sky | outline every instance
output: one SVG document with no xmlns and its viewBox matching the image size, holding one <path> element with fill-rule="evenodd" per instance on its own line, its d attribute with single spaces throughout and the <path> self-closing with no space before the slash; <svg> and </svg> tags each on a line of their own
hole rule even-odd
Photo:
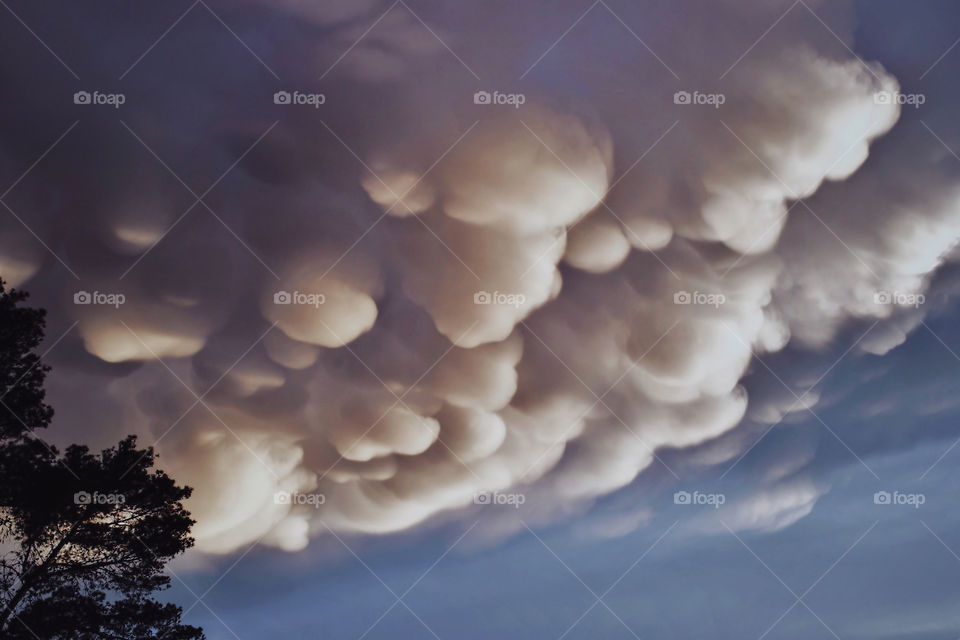
<svg viewBox="0 0 960 640">
<path fill-rule="evenodd" d="M 960 9 L 947 0 L 624 2 L 197 1 L 140 5 L 111 1 L 31 3 L 9 0 L 0 9 L 0 65 L 9 97 L 0 107 L 0 276 L 47 310 L 48 397 L 57 412 L 48 439 L 106 447 L 131 432 L 158 449 L 160 467 L 193 488 L 196 547 L 172 564 L 169 597 L 212 639 L 321 638 L 838 638 L 943 639 L 960 637 L 960 525 L 957 508 L 960 253 L 960 86 Z"/>
</svg>

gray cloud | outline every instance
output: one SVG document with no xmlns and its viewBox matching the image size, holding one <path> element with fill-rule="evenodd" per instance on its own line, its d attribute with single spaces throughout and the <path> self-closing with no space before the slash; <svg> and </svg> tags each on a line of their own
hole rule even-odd
<svg viewBox="0 0 960 640">
<path fill-rule="evenodd" d="M 861 349 L 884 354 L 916 327 L 926 310 L 909 302 L 922 294 L 956 240 L 955 174 L 940 168 L 933 138 L 908 155 L 870 153 L 901 116 L 897 80 L 880 65 L 859 60 L 801 6 L 774 33 L 747 49 L 790 3 L 703 3 L 696 13 L 660 14 L 657 32 L 637 34 L 648 6 L 597 7 L 569 37 L 549 48 L 583 9 L 507 3 L 486 14 L 429 4 L 415 9 L 371 3 L 249 5 L 229 16 L 260 62 L 216 25 L 192 19 L 134 68 L 121 88 L 130 96 L 121 110 L 77 105 L 37 101 L 38 119 L 55 132 L 82 116 L 76 131 L 17 186 L 11 206 L 25 218 L 0 217 L 0 274 L 51 306 L 61 328 L 78 323 L 56 356 L 60 412 L 85 411 L 91 393 L 124 420 L 114 431 L 135 430 L 158 442 L 165 468 L 198 490 L 191 502 L 200 549 L 223 553 L 256 541 L 296 550 L 327 529 L 372 533 L 396 532 L 470 509 L 478 492 L 516 492 L 527 497 L 522 509 L 488 518 L 491 533 L 511 531 L 524 518 L 557 519 L 631 483 L 669 449 L 678 472 L 735 459 L 751 444 L 748 435 L 819 400 L 816 387 L 804 402 L 778 390 L 749 395 L 741 382 L 755 358 L 784 348 L 823 349 L 851 324 L 880 322 Z M 808 512 L 822 489 L 801 475 L 811 452 L 801 445 L 771 463 L 732 521 L 745 528 L 779 528 Z M 32 163 L 36 145 L 14 142 L 1 157 L 7 174 Z M 175 43 L 220 34 L 208 60 L 186 59 Z M 273 91 L 324 93 L 323 105 L 272 103 Z M 120 306 L 72 303 L 79 290 L 124 295 Z M 523 95 L 522 105 L 474 102 L 477 90 Z M 319 508 L 276 501 L 293 491 L 324 495 Z M 842 9 L 810 2 L 811 9 L 843 22 Z M 102 159 L 81 156 L 89 148 L 104 149 Z M 643 509 L 620 527 L 642 523 Z M 261 30 L 250 16 L 274 19 Z"/>
</svg>

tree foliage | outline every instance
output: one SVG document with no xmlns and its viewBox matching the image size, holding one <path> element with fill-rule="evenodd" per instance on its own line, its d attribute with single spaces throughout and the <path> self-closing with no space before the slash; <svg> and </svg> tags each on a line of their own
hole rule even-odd
<svg viewBox="0 0 960 640">
<path fill-rule="evenodd" d="M 44 337 L 45 310 L 19 306 L 28 294 L 15 290 L 6 292 L 0 280 L 0 441 L 23 436 L 25 432 L 47 427 L 54 411 L 44 403 L 45 392 L 43 386 L 48 367 L 42 364 L 35 350 Z"/>
<path fill-rule="evenodd" d="M 150 595 L 169 586 L 171 580 L 163 571 L 165 563 L 194 544 L 189 534 L 193 521 L 181 502 L 191 495 L 191 488 L 179 486 L 161 470 L 154 469 L 155 454 L 152 448 L 139 449 L 134 435 L 95 455 L 81 445 L 71 445 L 62 453 L 33 435 L 34 430 L 48 426 L 53 412 L 44 402 L 43 382 L 48 369 L 34 352 L 43 337 L 44 312 L 19 306 L 26 296 L 18 291 L 7 292 L 0 281 L 0 379 L 2 386 L 0 428 L 0 637 L 16 640 L 147 640 L 196 640 L 204 637 L 200 629 L 180 623 L 181 608 L 153 600 Z"/>
</svg>

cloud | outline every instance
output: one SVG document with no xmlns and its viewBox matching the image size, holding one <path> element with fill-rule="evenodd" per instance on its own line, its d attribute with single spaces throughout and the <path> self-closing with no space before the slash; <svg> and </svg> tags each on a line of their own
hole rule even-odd
<svg viewBox="0 0 960 640">
<path fill-rule="evenodd" d="M 548 47 L 582 10 L 569 2 L 545 18 L 533 4 L 512 4 L 496 15 L 396 6 L 352 49 L 347 49 L 390 5 L 371 3 L 245 5 L 235 17 L 278 13 L 285 18 L 256 33 L 269 63 L 287 83 L 323 76 L 323 107 L 274 104 L 265 68 L 241 56 L 223 77 L 218 43 L 210 60 L 192 60 L 180 90 L 190 101 L 146 100 L 157 87 L 147 68 L 130 76 L 125 121 L 138 138 L 98 111 L 83 125 L 116 143 L 110 157 L 69 178 L 42 164 L 23 181 L 20 205 L 51 213 L 29 217 L 30 227 L 77 271 L 79 283 L 11 218 L 0 221 L 0 269 L 77 326 L 55 375 L 85 381 L 105 375 L 112 383 L 101 391 L 148 440 L 158 438 L 164 466 L 197 489 L 191 504 L 200 549 L 222 554 L 259 541 L 295 551 L 327 530 L 387 534 L 480 508 L 474 497 L 488 491 L 527 495 L 523 507 L 489 516 L 491 532 L 516 529 L 519 518 L 560 519 L 633 482 L 667 450 L 680 470 L 733 459 L 751 444 L 741 433 L 817 403 L 816 391 L 797 406 L 780 392 L 748 396 L 742 381 L 755 357 L 785 348 L 823 349 L 850 323 L 881 321 L 862 349 L 880 354 L 896 346 L 925 314 L 902 297 L 877 303 L 876 292 L 920 295 L 955 241 L 955 181 L 946 171 L 930 172 L 930 148 L 873 158 L 874 145 L 901 117 L 899 105 L 875 97 L 898 90 L 897 80 L 879 65 L 854 58 L 811 15 L 798 12 L 738 61 L 748 45 L 788 7 L 787 3 L 705 3 L 701 20 L 665 15 L 644 49 L 616 19 L 600 9 L 552 51 Z M 801 448 L 735 509 L 737 527 L 774 529 L 807 514 L 819 494 L 817 484 L 796 479 L 810 452 Z M 154 153 L 178 173 L 214 187 L 199 205 L 156 160 Z M 79 288 L 125 295 L 121 306 L 70 303 Z M 524 96 L 522 104 L 476 101 L 475 66 L 485 91 Z M 323 495 L 322 503 L 276 502 L 276 493 Z M 622 8 L 626 24 L 643 24 L 643 6 Z M 57 410 L 67 415 L 78 398 L 62 387 Z M 44 181 L 61 184 L 58 204 L 44 202 Z M 618 530 L 643 523 L 645 513 L 618 519 Z M 63 108 L 44 106 L 42 119 L 52 122 Z"/>
</svg>

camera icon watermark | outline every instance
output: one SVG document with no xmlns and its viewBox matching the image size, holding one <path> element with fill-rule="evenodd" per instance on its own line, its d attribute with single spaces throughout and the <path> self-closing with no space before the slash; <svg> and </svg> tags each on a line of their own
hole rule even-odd
<svg viewBox="0 0 960 640">
<path fill-rule="evenodd" d="M 874 493 L 873 500 L 874 504 L 879 505 L 913 506 L 916 510 L 926 503 L 926 498 L 925 494 L 919 493 L 902 493 L 898 491 L 890 492 L 881 490 Z"/>
<path fill-rule="evenodd" d="M 886 105 L 895 104 L 903 106 L 912 106 L 917 109 L 926 102 L 925 94 L 920 93 L 910 94 L 906 94 L 895 91 L 879 91 L 874 94 L 873 99 L 875 104 Z"/>
<path fill-rule="evenodd" d="M 473 300 L 475 305 L 500 305 L 513 306 L 517 309 L 526 302 L 526 296 L 522 294 L 503 293 L 498 291 L 491 292 L 485 291 L 478 291 L 473 294 Z"/>
<path fill-rule="evenodd" d="M 79 491 L 74 494 L 74 504 L 81 505 L 120 505 L 125 504 L 126 499 L 124 494 L 114 493 L 100 493 L 96 491 L 91 493 L 86 491 Z"/>
<path fill-rule="evenodd" d="M 273 98 L 274 104 L 281 105 L 307 105 L 317 109 L 326 102 L 325 94 L 319 93 L 305 93 L 296 90 L 292 92 L 282 90 L 274 93 Z"/>
<path fill-rule="evenodd" d="M 291 292 L 285 291 L 276 291 L 273 296 L 273 303 L 279 305 L 304 305 L 313 306 L 316 308 L 325 303 L 325 295 L 320 293 L 307 293 L 296 291 Z"/>
<path fill-rule="evenodd" d="M 502 93 L 498 91 L 489 92 L 483 90 L 479 90 L 473 94 L 474 105 L 509 105 L 518 108 L 526 102 L 525 94 L 519 93 Z"/>
<path fill-rule="evenodd" d="M 273 499 L 275 504 L 281 505 L 302 506 L 309 506 L 317 509 L 326 502 L 325 494 L 319 493 L 308 493 L 281 491 L 275 493 Z"/>
<path fill-rule="evenodd" d="M 681 490 L 673 493 L 673 502 L 677 505 L 702 505 L 711 506 L 718 510 L 726 501 L 725 494 L 719 493 L 703 493 L 699 491 L 690 492 Z"/>
<path fill-rule="evenodd" d="M 111 106 L 117 109 L 127 101 L 124 93 L 104 93 L 97 91 L 90 92 L 82 90 L 73 93 L 73 102 L 77 105 L 104 105 Z"/>
<path fill-rule="evenodd" d="M 77 305 L 100 305 L 118 307 L 125 303 L 125 295 L 120 293 L 105 293 L 97 291 L 92 292 L 82 291 L 76 291 L 73 296 L 73 303 Z"/>
<path fill-rule="evenodd" d="M 704 93 L 697 91 L 690 92 L 682 90 L 674 93 L 673 98 L 674 104 L 681 105 L 703 105 L 712 106 L 717 109 L 727 101 L 724 93 Z"/>
<path fill-rule="evenodd" d="M 526 502 L 525 494 L 518 493 L 480 492 L 474 495 L 473 503 L 479 505 L 512 506 L 517 509 Z"/>
<path fill-rule="evenodd" d="M 705 293 L 697 291 L 692 292 L 684 291 L 678 291 L 673 294 L 673 303 L 677 305 L 707 305 L 716 308 L 726 303 L 726 295 L 718 293 Z"/>
<path fill-rule="evenodd" d="M 925 303 L 925 296 L 922 294 L 906 293 L 895 291 L 886 291 L 883 290 L 874 292 L 874 303 L 878 305 L 889 306 L 887 305 L 906 306 L 912 306 L 916 308 Z"/>
</svg>

